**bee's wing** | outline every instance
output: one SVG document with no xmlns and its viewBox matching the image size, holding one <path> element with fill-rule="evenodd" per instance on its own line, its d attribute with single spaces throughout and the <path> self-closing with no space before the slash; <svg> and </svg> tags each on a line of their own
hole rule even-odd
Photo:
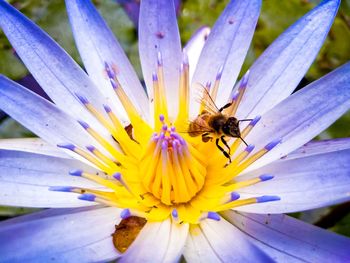
<svg viewBox="0 0 350 263">
<path fill-rule="evenodd" d="M 214 132 L 213 130 L 206 122 L 200 123 L 198 121 L 194 120 L 191 121 L 188 121 L 187 124 L 189 128 L 189 129 L 185 130 L 187 131 L 181 130 L 177 130 L 178 133 L 197 134 L 200 134 L 208 132 L 210 133 Z"/>
<path fill-rule="evenodd" d="M 212 114 L 216 114 L 219 112 L 219 108 L 217 107 L 208 90 L 207 87 L 206 87 L 199 83 L 195 83 L 195 88 L 197 89 L 198 93 L 196 93 L 197 96 L 196 100 L 203 108 L 203 109 Z"/>
</svg>

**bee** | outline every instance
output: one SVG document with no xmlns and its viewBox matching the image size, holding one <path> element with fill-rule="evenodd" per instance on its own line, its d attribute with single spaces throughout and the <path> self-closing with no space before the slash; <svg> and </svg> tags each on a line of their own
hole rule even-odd
<svg viewBox="0 0 350 263">
<path fill-rule="evenodd" d="M 231 106 L 232 102 L 228 103 L 219 109 L 204 86 L 205 95 L 208 99 L 206 101 L 205 108 L 189 125 L 188 130 L 188 134 L 192 137 L 202 136 L 202 141 L 205 142 L 212 141 L 214 137 L 216 138 L 215 142 L 217 147 L 223 154 L 231 163 L 231 158 L 230 147 L 224 137 L 238 138 L 242 140 L 244 144 L 248 146 L 244 139 L 241 136 L 241 132 L 239 126 L 240 122 L 249 121 L 253 119 L 245 119 L 239 120 L 233 116 L 229 116 L 223 112 L 223 111 Z M 220 141 L 224 146 L 228 150 L 226 150 L 220 145 Z"/>
</svg>

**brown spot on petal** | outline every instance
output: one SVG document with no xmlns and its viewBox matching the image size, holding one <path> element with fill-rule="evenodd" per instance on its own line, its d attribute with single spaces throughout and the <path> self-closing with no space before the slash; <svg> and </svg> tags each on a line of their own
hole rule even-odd
<svg viewBox="0 0 350 263">
<path fill-rule="evenodd" d="M 156 35 L 159 39 L 163 39 L 165 35 L 164 32 L 158 31 L 156 34 Z"/>
<path fill-rule="evenodd" d="M 133 127 L 131 123 L 123 128 L 125 129 L 125 130 L 129 136 L 131 140 L 132 140 L 139 144 L 140 143 L 136 140 L 135 139 L 133 136 Z"/>
<path fill-rule="evenodd" d="M 234 22 L 234 18 L 230 17 L 228 21 L 229 24 L 233 24 Z"/>
<path fill-rule="evenodd" d="M 122 253 L 126 251 L 136 238 L 141 230 L 147 222 L 146 219 L 140 217 L 132 216 L 130 217 L 122 220 L 119 224 L 115 226 L 115 232 L 112 234 L 114 247 L 120 252 Z"/>
<path fill-rule="evenodd" d="M 133 127 L 131 123 L 123 128 L 125 129 L 125 130 L 131 139 L 133 139 L 132 133 L 133 129 Z"/>
</svg>

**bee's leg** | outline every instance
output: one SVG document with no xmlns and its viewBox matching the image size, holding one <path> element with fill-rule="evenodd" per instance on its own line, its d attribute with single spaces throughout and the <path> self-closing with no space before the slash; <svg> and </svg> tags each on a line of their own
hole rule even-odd
<svg viewBox="0 0 350 263">
<path fill-rule="evenodd" d="M 232 102 L 231 102 L 229 103 L 228 103 L 219 109 L 219 112 L 221 112 L 225 109 L 231 106 L 232 104 Z"/>
<path fill-rule="evenodd" d="M 224 138 L 226 136 L 221 136 L 220 138 L 222 142 L 226 147 L 228 149 L 228 153 L 230 156 L 230 146 L 229 146 Z"/>
<path fill-rule="evenodd" d="M 240 136 L 237 138 L 240 138 L 246 146 L 248 146 L 247 142 Z"/>
<path fill-rule="evenodd" d="M 208 141 L 213 139 L 210 135 L 210 133 L 203 133 L 202 136 L 202 141 L 204 142 L 208 142 Z"/>
<path fill-rule="evenodd" d="M 240 121 L 239 119 L 237 123 L 239 124 L 241 122 L 249 121 L 253 121 L 253 119 L 241 119 Z"/>
<path fill-rule="evenodd" d="M 226 158 L 228 158 L 230 163 L 231 163 L 231 158 L 229 154 L 219 145 L 219 138 L 217 138 L 216 141 L 216 145 L 219 150 L 223 153 Z"/>
</svg>

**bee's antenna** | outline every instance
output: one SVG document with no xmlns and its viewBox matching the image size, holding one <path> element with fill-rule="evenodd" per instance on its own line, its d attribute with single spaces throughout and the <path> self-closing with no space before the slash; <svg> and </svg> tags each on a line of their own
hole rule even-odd
<svg viewBox="0 0 350 263">
<path fill-rule="evenodd" d="M 248 146 L 247 142 L 240 136 L 238 137 L 243 141 L 246 146 Z"/>
</svg>

